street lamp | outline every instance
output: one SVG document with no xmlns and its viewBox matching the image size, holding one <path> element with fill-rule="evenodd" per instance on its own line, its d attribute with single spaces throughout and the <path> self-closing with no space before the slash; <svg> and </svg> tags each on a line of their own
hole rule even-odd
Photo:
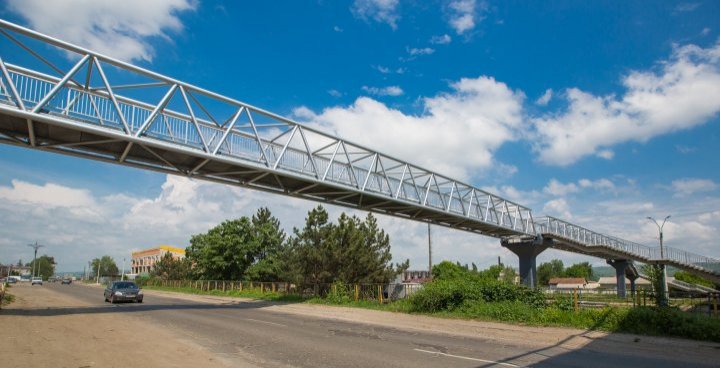
<svg viewBox="0 0 720 368">
<path fill-rule="evenodd" d="M 663 228 L 666 222 L 671 216 L 669 215 L 664 218 L 661 225 L 655 219 L 651 217 L 647 217 L 647 219 L 653 222 L 657 227 L 659 231 L 660 252 L 661 264 L 660 263 L 662 278 L 661 289 L 662 297 L 661 301 L 662 306 L 667 306 L 668 296 L 667 280 L 666 271 L 666 267 L 664 261 L 663 235 Z"/>
<path fill-rule="evenodd" d="M 39 248 L 44 247 L 44 245 L 39 245 L 36 240 L 36 242 L 33 244 L 29 244 L 26 246 L 32 247 L 34 250 L 34 259 L 33 264 L 32 277 L 35 277 L 36 275 L 35 268 L 36 270 L 37 264 L 37 253 Z"/>
</svg>

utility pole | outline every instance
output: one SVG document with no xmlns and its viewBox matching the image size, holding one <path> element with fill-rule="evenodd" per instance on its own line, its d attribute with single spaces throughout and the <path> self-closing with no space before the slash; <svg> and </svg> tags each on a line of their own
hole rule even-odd
<svg viewBox="0 0 720 368">
<path fill-rule="evenodd" d="M 34 277 L 36 276 L 37 258 L 37 253 L 39 248 L 46 247 L 43 245 L 41 245 L 37 243 L 37 241 L 33 244 L 29 244 L 26 246 L 32 247 L 34 250 L 34 259 L 33 264 L 32 277 Z"/>
<path fill-rule="evenodd" d="M 668 306 L 668 290 L 667 283 L 666 266 L 664 262 L 663 234 L 663 228 L 666 222 L 671 216 L 667 215 L 663 220 L 662 224 L 658 224 L 658 223 L 655 219 L 651 217 L 647 217 L 647 219 L 653 222 L 658 228 L 659 232 L 660 254 L 661 262 L 660 266 L 661 268 L 661 275 L 662 279 L 660 292 L 662 293 L 661 304 L 663 306 Z"/>
<path fill-rule="evenodd" d="M 430 278 L 432 277 L 432 249 L 431 230 L 431 226 L 429 222 L 427 227 L 428 231 L 428 243 L 429 261 L 429 265 L 428 270 Z"/>
<path fill-rule="evenodd" d="M 124 274 L 125 268 L 124 270 L 126 258 L 123 258 L 122 272 L 121 275 L 121 281 L 124 281 Z"/>
<path fill-rule="evenodd" d="M 100 259 L 98 259 L 97 275 L 96 284 L 99 284 L 100 271 L 101 265 Z"/>
</svg>

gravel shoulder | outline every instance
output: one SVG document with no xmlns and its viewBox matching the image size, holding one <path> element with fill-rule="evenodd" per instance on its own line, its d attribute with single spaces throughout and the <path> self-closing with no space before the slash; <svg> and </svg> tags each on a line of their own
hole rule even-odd
<svg viewBox="0 0 720 368">
<path fill-rule="evenodd" d="M 114 313 L 44 314 L 37 312 L 54 308 L 86 308 L 90 305 L 54 291 L 49 287 L 18 284 L 9 290 L 16 298 L 14 302 L 0 310 L 0 329 L 2 336 L 0 347 L 0 365 L 7 368 L 16 367 L 126 367 L 130 366 L 153 367 L 227 367 L 214 356 L 189 342 L 177 339 L 172 332 L 135 318 L 122 317 Z M 7 314 L 3 311 L 13 309 L 24 313 Z"/>
</svg>

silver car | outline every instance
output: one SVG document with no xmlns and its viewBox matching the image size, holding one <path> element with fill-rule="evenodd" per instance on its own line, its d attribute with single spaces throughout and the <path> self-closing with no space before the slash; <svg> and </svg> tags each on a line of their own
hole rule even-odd
<svg viewBox="0 0 720 368">
<path fill-rule="evenodd" d="M 115 281 L 108 285 L 104 292 L 104 297 L 106 302 L 114 303 L 121 301 L 134 301 L 139 303 L 143 303 L 143 292 L 134 282 L 128 281 Z"/>
</svg>

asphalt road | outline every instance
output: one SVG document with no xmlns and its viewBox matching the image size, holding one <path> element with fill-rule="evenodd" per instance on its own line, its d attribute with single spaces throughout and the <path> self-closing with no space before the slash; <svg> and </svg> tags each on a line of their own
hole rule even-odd
<svg viewBox="0 0 720 368">
<path fill-rule="evenodd" d="M 103 313 L 117 313 L 166 327 L 181 339 L 201 346 L 225 362 L 250 362 L 262 367 L 460 367 L 635 367 L 718 366 L 720 359 L 708 361 L 706 365 L 696 362 L 669 361 L 648 356 L 624 355 L 589 346 L 573 350 L 558 345 L 541 348 L 528 348 L 527 344 L 496 341 L 480 337 L 474 338 L 396 329 L 391 326 L 383 327 L 264 310 L 259 308 L 265 303 L 227 302 L 210 303 L 146 294 L 144 304 L 128 303 L 112 305 L 103 301 L 102 289 L 75 284 L 70 286 L 57 283 L 42 286 L 89 303 L 90 307 L 52 307 L 32 311 L 32 315 L 49 315 Z M 142 341 L 142 331 L 138 331 L 138 339 Z"/>
</svg>

